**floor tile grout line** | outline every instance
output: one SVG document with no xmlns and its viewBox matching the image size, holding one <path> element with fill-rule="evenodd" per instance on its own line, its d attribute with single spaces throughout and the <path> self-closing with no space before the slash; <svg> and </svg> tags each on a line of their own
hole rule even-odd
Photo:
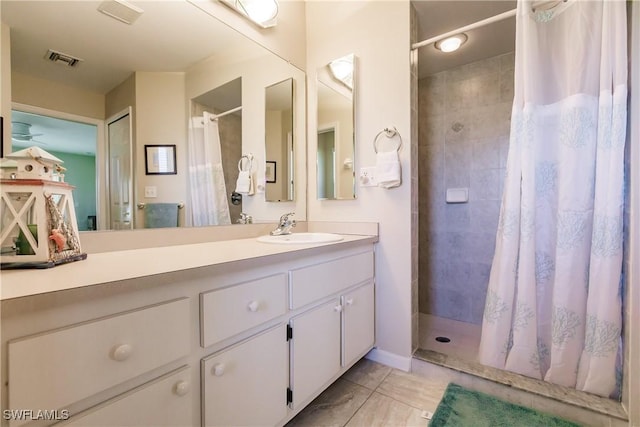
<svg viewBox="0 0 640 427">
<path fill-rule="evenodd" d="M 365 388 L 368 390 L 372 391 L 371 392 L 367 398 L 363 402 L 342 426 L 343 427 L 347 426 L 349 423 L 362 408 L 369 400 L 375 391 L 363 386 Z"/>
<path fill-rule="evenodd" d="M 401 401 L 395 397 L 388 394 L 382 391 L 377 391 L 384 382 L 391 374 L 396 369 L 392 368 L 384 377 L 380 382 L 374 391 L 397 402 L 401 403 L 415 409 L 422 411 L 428 411 L 428 409 L 423 408 L 419 408 L 409 403 Z M 441 396 L 440 399 L 438 403 L 438 405 L 442 398 Z M 403 372 L 405 371 L 398 370 L 396 371 Z M 411 374 L 411 372 L 408 373 Z M 444 391 L 443 394 L 444 396 Z"/>
<path fill-rule="evenodd" d="M 373 390 L 363 385 L 347 379 L 346 380 L 358 385 L 359 385 L 371 391 L 371 392 L 367 398 L 358 408 L 347 421 L 342 427 L 346 427 L 349 423 L 369 400 L 370 400 L 373 395 L 384 381 L 390 374 L 393 370 L 394 369 L 389 369 L 389 370 L 378 383 Z"/>
<path fill-rule="evenodd" d="M 380 391 L 376 392 L 395 401 L 420 411 L 423 411 L 434 412 L 424 407 L 418 407 L 410 403 L 402 401 L 395 397 Z M 442 397 L 441 397 L 438 403 L 439 406 L 439 404 L 442 399 Z"/>
</svg>

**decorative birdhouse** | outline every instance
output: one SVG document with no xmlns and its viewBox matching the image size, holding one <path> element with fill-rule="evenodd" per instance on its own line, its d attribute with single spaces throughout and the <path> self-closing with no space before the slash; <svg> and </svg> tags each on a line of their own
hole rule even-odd
<svg viewBox="0 0 640 427">
<path fill-rule="evenodd" d="M 66 183 L 57 181 L 54 171 L 64 169 L 60 166 L 61 160 L 37 147 L 32 147 L 6 156 L 16 162 L 17 170 L 8 179 L 3 173 L 0 195 L 0 243 L 1 247 L 0 262 L 2 268 L 50 267 L 67 262 L 85 259 L 86 255 L 81 252 L 72 191 L 74 187 Z"/>
</svg>

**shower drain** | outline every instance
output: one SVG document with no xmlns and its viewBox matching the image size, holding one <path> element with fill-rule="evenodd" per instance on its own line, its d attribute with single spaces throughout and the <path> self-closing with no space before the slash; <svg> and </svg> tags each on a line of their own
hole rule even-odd
<svg viewBox="0 0 640 427">
<path fill-rule="evenodd" d="M 439 336 L 434 339 L 437 341 L 443 343 L 449 343 L 451 341 L 450 338 L 443 336 Z"/>
</svg>

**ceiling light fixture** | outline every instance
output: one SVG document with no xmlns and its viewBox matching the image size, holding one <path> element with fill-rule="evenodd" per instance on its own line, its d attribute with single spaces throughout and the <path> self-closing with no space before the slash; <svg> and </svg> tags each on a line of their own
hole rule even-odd
<svg viewBox="0 0 640 427">
<path fill-rule="evenodd" d="M 434 47 L 443 52 L 447 53 L 455 51 L 466 42 L 468 38 L 466 34 L 462 33 L 444 39 L 436 42 Z"/>
<path fill-rule="evenodd" d="M 353 88 L 354 55 L 348 55 L 330 62 L 328 65 L 332 76 L 339 81 L 352 90 Z"/>
<path fill-rule="evenodd" d="M 219 0 L 224 4 L 253 22 L 263 28 L 267 28 L 275 26 L 277 23 L 276 19 L 278 12 L 278 5 L 277 0 Z"/>
</svg>

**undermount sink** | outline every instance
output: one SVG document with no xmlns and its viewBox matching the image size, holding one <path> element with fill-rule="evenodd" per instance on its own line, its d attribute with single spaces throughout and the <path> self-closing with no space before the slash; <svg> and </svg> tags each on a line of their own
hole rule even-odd
<svg viewBox="0 0 640 427">
<path fill-rule="evenodd" d="M 339 235 L 331 233 L 309 232 L 302 232 L 300 233 L 295 233 L 284 235 L 276 235 L 278 236 L 267 235 L 258 237 L 257 241 L 265 243 L 282 244 L 302 244 L 325 243 L 342 241 L 343 237 Z"/>
</svg>

